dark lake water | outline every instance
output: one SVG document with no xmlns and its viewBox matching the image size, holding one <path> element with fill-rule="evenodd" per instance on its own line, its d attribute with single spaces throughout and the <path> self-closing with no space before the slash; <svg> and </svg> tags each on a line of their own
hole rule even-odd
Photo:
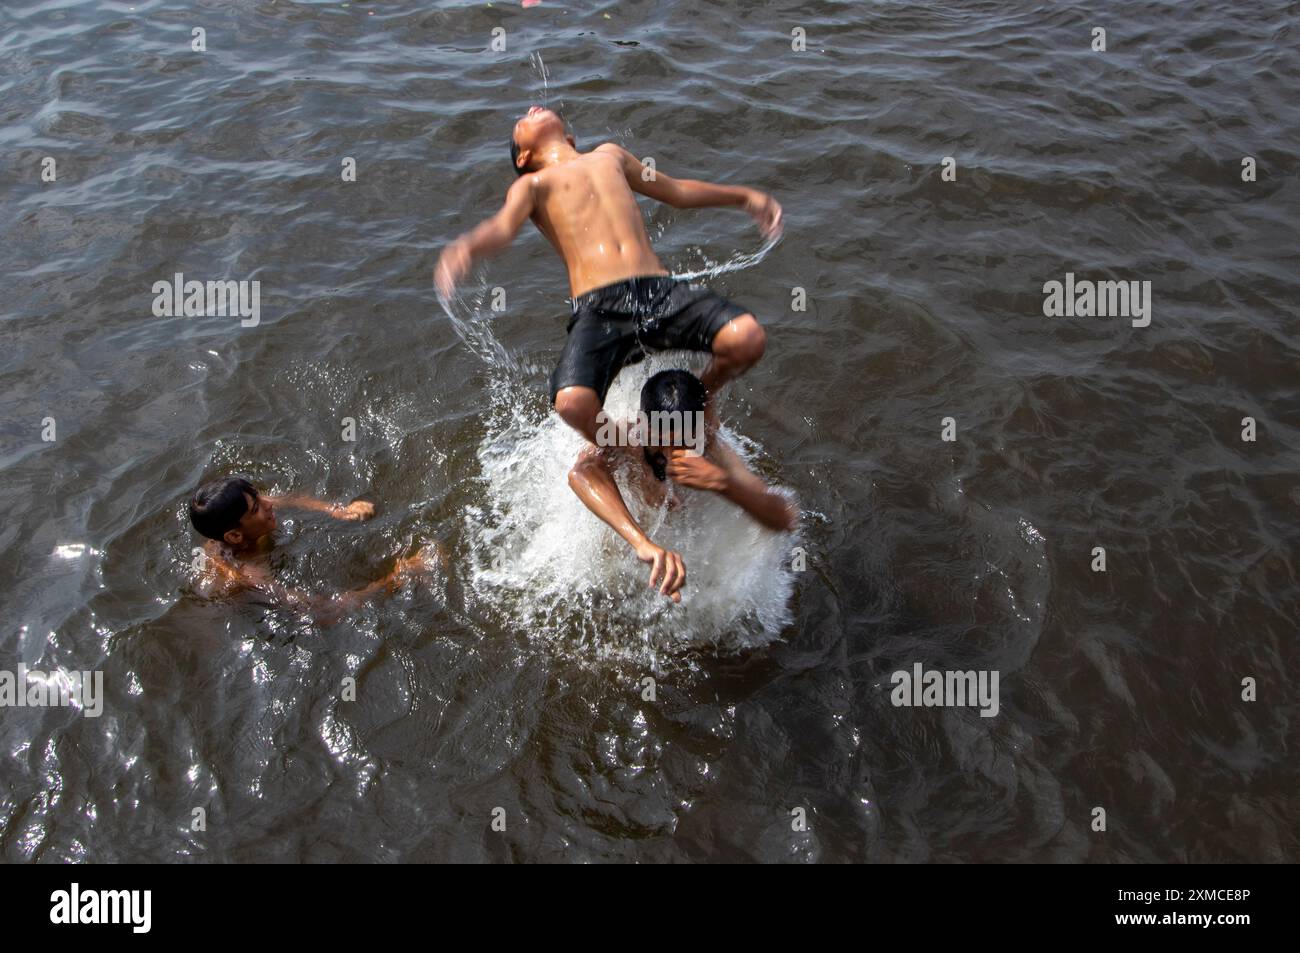
<svg viewBox="0 0 1300 953">
<path fill-rule="evenodd" d="M 1300 66 L 1297 3 L 676 2 L 568 3 L 5 0 L 0 18 L 4 302 L 0 303 L 0 668 L 103 672 L 103 713 L 91 719 L 70 708 L 0 708 L 0 855 L 7 861 L 1294 861 L 1300 533 L 1300 299 L 1296 247 Z M 786 235 L 770 249 L 741 213 L 643 206 L 664 263 L 747 305 L 768 329 L 767 356 L 727 394 L 722 419 L 760 473 L 798 495 L 803 514 L 796 537 L 760 532 L 720 500 L 694 499 L 660 526 L 693 573 L 680 609 L 645 591 L 643 567 L 572 497 L 563 477 L 578 443 L 548 412 L 545 382 L 564 342 L 568 286 L 550 247 L 531 226 L 444 311 L 429 281 L 440 247 L 496 208 L 512 178 L 505 144 L 516 115 L 540 101 L 562 112 L 582 149 L 614 140 L 669 174 L 763 188 L 785 205 Z M 285 511 L 271 564 L 286 582 L 321 593 L 363 584 L 421 542 L 442 541 L 448 567 L 329 626 L 245 600 L 209 602 L 195 592 L 185 500 L 202 480 L 238 472 L 272 491 L 375 501 L 379 516 L 359 525 Z M 152 287 L 175 276 L 260 281 L 260 318 L 155 316 Z M 924 670 L 997 672 L 999 708 L 895 706 L 892 673 Z M 1124 314 L 1047 316 L 1044 284 L 1077 280 L 1150 282 L 1149 324 Z"/>
</svg>

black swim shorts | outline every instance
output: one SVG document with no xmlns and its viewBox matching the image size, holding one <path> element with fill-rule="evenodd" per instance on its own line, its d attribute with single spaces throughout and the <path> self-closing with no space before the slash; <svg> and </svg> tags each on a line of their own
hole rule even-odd
<svg viewBox="0 0 1300 953">
<path fill-rule="evenodd" d="M 573 314 L 568 326 L 568 335 L 562 356 L 549 381 L 552 405 L 559 390 L 572 386 L 593 387 L 602 403 L 615 376 L 625 366 L 642 360 L 647 352 L 666 350 L 711 351 L 713 338 L 728 322 L 749 311 L 702 287 L 667 276 L 644 276 L 631 278 L 578 296 L 573 302 Z"/>
</svg>

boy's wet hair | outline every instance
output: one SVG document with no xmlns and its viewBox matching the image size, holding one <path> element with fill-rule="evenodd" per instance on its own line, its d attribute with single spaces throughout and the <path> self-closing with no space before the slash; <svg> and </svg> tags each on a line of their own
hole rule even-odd
<svg viewBox="0 0 1300 953">
<path fill-rule="evenodd" d="M 642 410 L 647 414 L 654 412 L 669 413 L 676 411 L 683 414 L 703 412 L 707 397 L 704 386 L 700 380 L 688 371 L 677 369 L 670 369 L 658 373 L 649 378 L 643 386 L 640 401 Z"/>
<path fill-rule="evenodd" d="M 702 414 L 707 398 L 706 390 L 699 379 L 685 370 L 673 369 L 659 372 L 647 380 L 642 389 L 640 401 L 641 411 L 648 417 L 652 414 L 680 414 L 674 419 L 685 422 L 687 414 Z M 667 458 L 661 450 L 652 450 L 647 447 L 642 449 L 646 461 L 658 481 L 666 481 Z"/>
<path fill-rule="evenodd" d="M 189 503 L 189 514 L 192 525 L 202 536 L 218 541 L 223 540 L 226 532 L 237 527 L 249 508 L 245 493 L 257 500 L 259 492 L 248 480 L 237 477 L 229 477 L 208 482 L 198 489 Z"/>
<path fill-rule="evenodd" d="M 510 153 L 512 166 L 517 176 L 523 176 L 528 171 L 522 168 L 518 165 L 519 147 L 512 134 L 510 142 Z"/>
</svg>

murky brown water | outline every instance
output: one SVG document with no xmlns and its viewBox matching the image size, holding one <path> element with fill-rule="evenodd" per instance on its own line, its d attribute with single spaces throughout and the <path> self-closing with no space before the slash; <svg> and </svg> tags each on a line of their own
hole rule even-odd
<svg viewBox="0 0 1300 953">
<path fill-rule="evenodd" d="M 1297 4 L 693 3 L 475 3 L 7 2 L 0 13 L 0 134 L 5 158 L 0 436 L 0 669 L 103 670 L 106 696 L 98 719 L 64 709 L 0 708 L 0 853 L 7 861 L 499 860 L 1294 861 L 1300 322 L 1297 318 Z M 644 597 L 639 567 L 575 506 L 560 476 L 572 446 L 548 423 L 544 384 L 563 343 L 566 282 L 547 244 L 533 231 L 479 273 L 452 320 L 438 305 L 428 277 L 441 244 L 491 211 L 512 179 L 505 144 L 514 115 L 543 98 L 568 118 L 582 148 L 613 139 L 672 174 L 760 186 L 784 202 L 788 232 L 770 252 L 738 213 L 646 207 L 656 245 L 674 271 L 712 271 L 714 287 L 751 307 L 769 329 L 768 355 L 731 395 L 725 417 L 764 473 L 799 494 L 805 514 L 798 540 L 729 536 L 724 513 L 672 530 L 706 554 L 683 614 Z M 327 629 L 253 604 L 207 604 L 192 593 L 184 499 L 204 477 L 241 472 L 276 490 L 377 501 L 381 515 L 361 526 L 287 514 L 273 562 L 285 579 L 312 590 L 359 585 L 420 540 L 445 541 L 450 570 Z M 176 274 L 261 281 L 259 325 L 228 317 L 155 318 L 151 286 Z M 892 706 L 891 673 L 914 666 L 1000 673 L 1000 711 Z M 1043 283 L 1076 278 L 1151 281 L 1150 326 L 1121 317 L 1045 317 Z M 492 313 L 482 291 L 504 286 L 510 307 Z M 806 548 L 807 571 L 791 573 L 786 548 Z M 507 52 L 487 50 L 495 26 L 506 28 Z M 190 51 L 192 28 L 205 28 L 207 52 Z M 344 677 L 357 679 L 357 701 L 339 700 Z M 791 51 L 792 28 L 807 30 L 808 51 Z M 1093 27 L 1107 29 L 1107 52 L 1091 50 Z"/>
</svg>

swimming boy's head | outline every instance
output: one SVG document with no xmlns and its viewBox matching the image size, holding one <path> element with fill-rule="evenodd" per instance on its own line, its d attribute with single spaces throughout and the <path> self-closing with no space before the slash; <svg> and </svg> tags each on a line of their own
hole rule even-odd
<svg viewBox="0 0 1300 953">
<path fill-rule="evenodd" d="M 654 452 L 660 449 L 691 446 L 698 453 L 703 453 L 705 437 L 704 412 L 707 394 L 702 381 L 685 370 L 673 369 L 659 372 L 647 380 L 641 391 L 640 406 L 645 431 L 641 435 L 647 461 L 658 479 L 665 480 L 666 459 L 662 453 Z"/>
<path fill-rule="evenodd" d="M 568 133 L 563 120 L 552 110 L 539 106 L 532 106 L 524 116 L 518 120 L 512 131 L 510 147 L 512 165 L 519 176 L 536 170 L 534 163 L 541 148 L 548 143 L 557 140 L 564 141 L 576 148 L 574 137 Z"/>
<path fill-rule="evenodd" d="M 255 544 L 257 540 L 273 531 L 277 523 L 272 504 L 248 480 L 232 477 L 212 481 L 199 488 L 189 503 L 189 514 L 192 525 L 202 535 L 210 539 L 222 541 L 237 549 Z"/>
</svg>

